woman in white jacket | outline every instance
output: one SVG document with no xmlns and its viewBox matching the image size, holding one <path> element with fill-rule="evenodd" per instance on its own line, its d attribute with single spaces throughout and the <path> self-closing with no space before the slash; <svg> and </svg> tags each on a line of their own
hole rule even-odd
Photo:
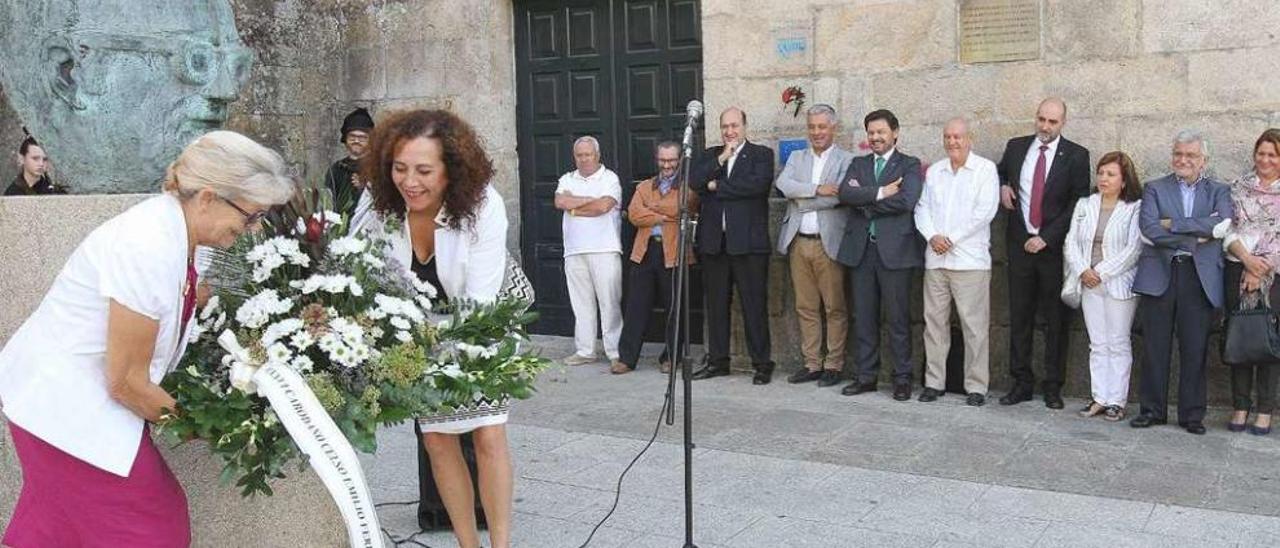
<svg viewBox="0 0 1280 548">
<path fill-rule="evenodd" d="M 369 181 L 372 197 L 358 209 L 353 229 L 384 233 L 391 241 L 390 255 L 422 282 L 435 286 L 437 298 L 493 302 L 500 292 L 507 260 L 506 237 L 508 222 L 502 197 L 488 184 L 493 175 L 492 163 L 471 126 L 453 114 L 442 110 L 412 110 L 392 114 L 376 127 L 361 166 L 363 180 Z M 461 548 L 480 547 L 475 502 L 477 491 L 493 548 L 509 548 L 513 490 L 513 469 L 505 430 L 506 408 L 495 404 L 465 423 L 443 424 L 419 417 L 417 424 L 432 474 L 420 480 L 434 483 L 439 493 L 422 502 L 431 522 L 441 524 L 438 505 L 442 504 Z M 463 454 L 462 434 L 470 434 L 474 442 L 478 481 L 474 484 Z M 429 483 L 424 493 L 434 493 Z"/>
<path fill-rule="evenodd" d="M 1096 174 L 1096 192 L 1078 201 L 1064 246 L 1064 301 L 1082 307 L 1090 343 L 1090 372 L 1092 401 L 1080 412 L 1081 416 L 1090 417 L 1102 414 L 1107 421 L 1120 421 L 1125 415 L 1132 362 L 1130 331 L 1138 303 L 1132 288 L 1138 258 L 1142 248 L 1139 215 L 1142 190 L 1133 162 L 1125 153 L 1116 151 L 1104 155 L 1098 163 Z"/>
</svg>

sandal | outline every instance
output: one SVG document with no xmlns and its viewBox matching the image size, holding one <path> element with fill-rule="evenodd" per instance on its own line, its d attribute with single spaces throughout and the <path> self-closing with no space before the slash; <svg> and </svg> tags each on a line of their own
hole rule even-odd
<svg viewBox="0 0 1280 548">
<path fill-rule="evenodd" d="M 1101 413 L 1103 413 L 1106 407 L 1096 401 L 1091 401 L 1088 405 L 1078 412 L 1079 416 L 1086 418 L 1095 416 Z"/>
<path fill-rule="evenodd" d="M 1125 409 L 1118 405 L 1112 405 L 1106 407 L 1104 414 L 1104 420 L 1112 422 L 1116 422 L 1124 419 L 1125 415 Z"/>
</svg>

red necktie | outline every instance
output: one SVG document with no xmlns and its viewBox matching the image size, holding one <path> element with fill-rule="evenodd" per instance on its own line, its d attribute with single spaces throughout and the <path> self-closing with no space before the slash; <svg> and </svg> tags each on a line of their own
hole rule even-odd
<svg viewBox="0 0 1280 548">
<path fill-rule="evenodd" d="M 1038 148 L 1040 152 L 1034 169 L 1029 218 L 1030 223 L 1032 227 L 1038 230 L 1042 223 L 1042 206 L 1046 174 L 1046 161 L 1045 152 L 1049 147 L 1046 145 L 1042 145 Z"/>
</svg>

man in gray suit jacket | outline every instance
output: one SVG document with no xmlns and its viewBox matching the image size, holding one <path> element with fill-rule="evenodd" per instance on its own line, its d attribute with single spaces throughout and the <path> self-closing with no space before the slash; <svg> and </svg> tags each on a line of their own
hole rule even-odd
<svg viewBox="0 0 1280 548">
<path fill-rule="evenodd" d="M 839 190 L 840 203 L 850 206 L 845 232 L 838 257 L 839 262 L 852 268 L 851 280 L 857 352 L 855 358 L 857 377 L 841 393 L 851 395 L 875 391 L 879 372 L 879 322 L 882 300 L 885 305 L 891 347 L 896 361 L 893 369 L 894 399 L 900 401 L 910 400 L 912 374 L 909 317 L 912 274 L 924 263 L 924 242 L 914 225 L 914 210 L 923 190 L 923 176 L 920 160 L 896 151 L 899 123 L 893 112 L 878 109 L 865 116 L 864 123 L 872 153 L 853 160 Z"/>
<path fill-rule="evenodd" d="M 1214 312 L 1224 304 L 1222 241 L 1215 237 L 1215 229 L 1234 216 L 1229 187 L 1204 175 L 1209 150 L 1205 138 L 1196 132 L 1184 130 L 1174 139 L 1172 163 L 1174 174 L 1146 183 L 1140 211 L 1140 230 L 1149 244 L 1144 246 L 1132 290 L 1142 296 L 1141 308 L 1144 345 L 1143 367 L 1139 390 L 1141 403 L 1140 414 L 1130 422 L 1134 428 L 1143 428 L 1167 423 L 1167 401 L 1173 337 L 1176 329 L 1179 348 L 1178 424 L 1191 434 L 1205 434 L 1204 420 L 1206 403 L 1206 368 L 1209 333 Z"/>
<path fill-rule="evenodd" d="M 844 267 L 836 261 L 845 228 L 847 213 L 838 201 L 838 190 L 853 157 L 851 153 L 832 144 L 839 125 L 835 110 L 830 105 L 816 104 L 807 111 L 807 130 L 811 147 L 791 154 L 774 186 L 788 199 L 787 211 L 780 230 L 777 249 L 780 254 L 788 255 L 801 337 L 801 346 L 805 368 L 794 373 L 787 379 L 791 384 L 817 380 L 821 387 L 837 385 L 843 365 L 847 332 L 847 311 L 844 287 Z M 823 331 L 822 321 L 825 317 L 827 329 L 825 360 L 822 355 Z"/>
</svg>

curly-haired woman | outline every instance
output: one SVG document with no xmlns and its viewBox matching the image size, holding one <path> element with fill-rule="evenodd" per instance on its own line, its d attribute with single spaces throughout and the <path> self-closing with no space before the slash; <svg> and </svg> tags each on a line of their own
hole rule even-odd
<svg viewBox="0 0 1280 548">
<path fill-rule="evenodd" d="M 386 231 L 388 220 L 401 221 L 398 229 L 390 230 L 391 256 L 410 268 L 419 279 L 436 287 L 438 296 L 488 302 L 496 300 L 505 273 L 507 217 L 502 197 L 488 184 L 493 174 L 492 164 L 471 126 L 450 112 L 438 110 L 415 110 L 395 113 L 376 127 L 361 165 L 361 175 L 373 191 L 371 214 L 355 221 L 357 228 Z M 435 484 L 461 547 L 480 547 L 474 507 L 473 486 L 462 452 L 461 432 L 418 421 Z M 480 499 L 494 548 L 509 547 L 513 488 L 513 472 L 504 424 L 490 424 L 471 431 L 475 444 Z"/>
</svg>

